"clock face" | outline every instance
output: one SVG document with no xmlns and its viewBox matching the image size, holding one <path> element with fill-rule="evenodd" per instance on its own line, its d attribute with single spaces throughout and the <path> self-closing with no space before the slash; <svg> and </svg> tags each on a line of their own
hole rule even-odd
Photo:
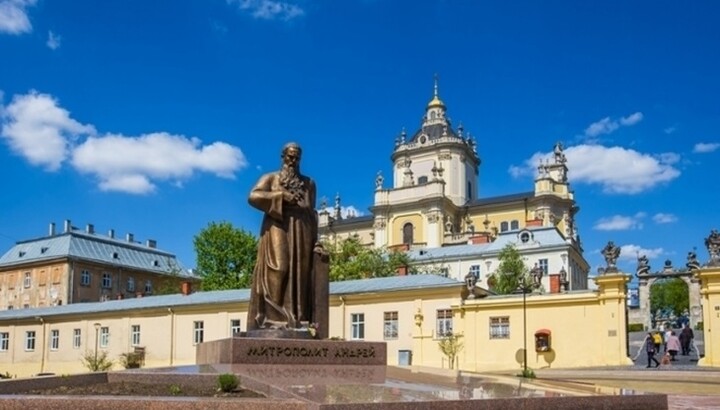
<svg viewBox="0 0 720 410">
<path fill-rule="evenodd" d="M 420 143 L 423 144 L 427 141 L 427 139 L 425 135 L 422 135 L 419 140 Z"/>
</svg>

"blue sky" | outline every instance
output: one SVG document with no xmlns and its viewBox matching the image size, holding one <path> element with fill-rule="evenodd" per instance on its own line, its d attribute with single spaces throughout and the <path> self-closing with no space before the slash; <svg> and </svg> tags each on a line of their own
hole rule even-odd
<svg viewBox="0 0 720 410">
<path fill-rule="evenodd" d="M 716 179 L 720 154 L 720 28 L 720 3 L 664 1 L 565 1 L 271 0 L 105 1 L 0 0 L 0 160 L 3 193 L 0 197 L 0 249 L 7 250 L 17 241 L 46 235 L 48 223 L 68 219 L 79 228 L 92 223 L 99 232 L 133 233 L 136 240 L 157 239 L 159 248 L 176 253 L 186 267 L 194 267 L 193 236 L 213 221 L 226 221 L 257 234 L 261 215 L 247 205 L 247 193 L 260 175 L 279 166 L 279 150 L 286 141 L 298 141 L 304 148 L 302 170 L 317 180 L 320 197 L 341 194 L 343 206 L 365 215 L 372 200 L 376 172 L 391 176 L 390 152 L 402 127 L 414 133 L 432 95 L 433 77 L 437 72 L 441 96 L 455 125 L 461 123 L 477 140 L 481 161 L 479 195 L 489 197 L 531 190 L 536 163 L 559 140 L 566 146 L 570 180 L 579 204 L 578 229 L 593 272 L 603 263 L 599 251 L 610 239 L 624 248 L 620 266 L 633 273 L 637 254 L 646 254 L 656 270 L 669 258 L 677 266 L 684 266 L 686 253 L 694 247 L 703 263 L 708 256 L 702 241 L 713 228 L 720 228 Z"/>
</svg>

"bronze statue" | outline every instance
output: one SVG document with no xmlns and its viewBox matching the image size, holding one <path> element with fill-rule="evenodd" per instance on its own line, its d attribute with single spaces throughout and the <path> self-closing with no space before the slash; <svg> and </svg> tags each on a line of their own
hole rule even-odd
<svg viewBox="0 0 720 410">
<path fill-rule="evenodd" d="M 248 331 L 260 329 L 305 329 L 316 322 L 314 303 L 313 265 L 314 253 L 324 252 L 317 242 L 316 186 L 312 179 L 300 173 L 301 147 L 295 143 L 288 143 L 282 148 L 282 170 L 263 175 L 252 189 L 248 201 L 254 207 L 264 212 L 259 239 L 248 312 Z"/>
<path fill-rule="evenodd" d="M 617 268 L 616 264 L 620 254 L 620 248 L 615 245 L 613 241 L 609 241 L 605 248 L 601 251 L 605 259 L 607 266 L 603 272 L 617 272 Z"/>
</svg>

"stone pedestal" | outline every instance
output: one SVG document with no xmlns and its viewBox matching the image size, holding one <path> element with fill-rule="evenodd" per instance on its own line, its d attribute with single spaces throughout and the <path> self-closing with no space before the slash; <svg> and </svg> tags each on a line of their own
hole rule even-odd
<svg viewBox="0 0 720 410">
<path fill-rule="evenodd" d="M 386 365 L 386 344 L 382 342 L 342 341 L 307 339 L 274 339 L 243 337 L 236 337 L 202 343 L 197 346 L 196 355 L 196 361 L 197 365 L 208 364 L 252 364 L 275 365 Z"/>
</svg>

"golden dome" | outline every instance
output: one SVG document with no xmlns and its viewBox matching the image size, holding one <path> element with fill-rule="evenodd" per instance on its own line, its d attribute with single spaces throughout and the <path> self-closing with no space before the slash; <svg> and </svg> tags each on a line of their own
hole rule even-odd
<svg viewBox="0 0 720 410">
<path fill-rule="evenodd" d="M 437 95 L 435 95 L 432 100 L 428 103 L 428 108 L 437 107 L 445 107 L 444 103 L 439 99 Z"/>
</svg>

